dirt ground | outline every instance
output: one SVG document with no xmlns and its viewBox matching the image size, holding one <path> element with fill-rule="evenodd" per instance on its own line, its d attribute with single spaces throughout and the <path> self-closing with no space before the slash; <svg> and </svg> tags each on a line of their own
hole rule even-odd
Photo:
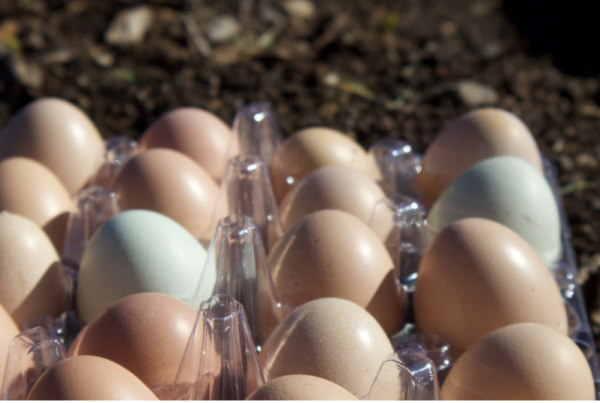
<svg viewBox="0 0 600 403">
<path fill-rule="evenodd" d="M 600 302 L 598 290 L 600 259 L 600 144 L 597 137 L 600 126 L 598 50 L 594 50 L 600 35 L 594 27 L 594 4 L 577 14 L 562 6 L 563 1 L 473 0 L 312 0 L 205 0 L 102 1 L 86 0 L 0 0 L 0 128 L 19 107 L 40 96 L 60 96 L 77 104 L 90 115 L 105 136 L 124 134 L 135 138 L 162 113 L 177 106 L 194 105 L 209 109 L 230 123 L 235 109 L 252 100 L 270 100 L 274 105 L 284 136 L 308 125 L 326 125 L 343 131 L 367 146 L 383 136 L 404 137 L 422 152 L 444 124 L 466 111 L 481 105 L 493 105 L 513 111 L 529 125 L 541 148 L 557 166 L 580 269 L 580 279 L 597 336 L 600 332 Z M 536 9 L 543 3 L 548 7 L 544 15 Z M 125 31 L 119 21 L 130 24 Z"/>
</svg>

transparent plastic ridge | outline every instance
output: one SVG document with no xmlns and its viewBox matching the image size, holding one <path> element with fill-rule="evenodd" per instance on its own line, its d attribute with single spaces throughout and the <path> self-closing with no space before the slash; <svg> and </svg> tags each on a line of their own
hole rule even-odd
<svg viewBox="0 0 600 403">
<path fill-rule="evenodd" d="M 393 194 L 379 201 L 373 209 L 369 222 L 369 227 L 382 239 L 394 263 L 398 281 L 403 289 L 408 293 L 414 292 L 419 265 L 428 243 L 425 231 L 426 223 L 424 207 L 416 200 L 402 194 Z"/>
<path fill-rule="evenodd" d="M 414 153 L 412 147 L 408 142 L 395 138 L 385 138 L 373 144 L 369 149 L 368 153 L 371 160 L 374 161 L 378 176 L 376 180 L 383 190 L 386 195 L 400 193 L 418 200 L 421 198 L 421 191 L 418 179 L 418 175 L 421 171 L 420 160 Z"/>
<path fill-rule="evenodd" d="M 270 102 L 255 102 L 238 109 L 235 116 L 233 126 L 233 138 L 229 148 L 229 157 L 233 157 L 232 153 L 235 148 L 233 142 L 238 141 L 240 154 L 251 154 L 259 156 L 264 163 L 272 180 L 273 188 L 277 201 L 281 201 L 283 196 L 294 182 L 294 178 L 289 174 L 281 148 L 282 139 Z"/>
<path fill-rule="evenodd" d="M 24 332 L 15 337 L 10 344 L 3 383 L 2 392 L 2 400 L 25 400 L 27 396 L 34 384 L 45 371 L 53 365 L 66 357 L 66 354 L 64 346 L 56 335 L 41 327 L 35 327 Z"/>
<path fill-rule="evenodd" d="M 228 162 L 210 227 L 206 234 L 201 239 L 206 243 L 211 239 L 219 222 L 223 218 L 232 214 L 246 215 L 253 220 L 262 240 L 267 254 L 270 249 L 283 234 L 284 230 L 276 200 L 268 173 L 264 163 L 258 155 L 252 154 L 241 154 L 231 158 Z"/>
<path fill-rule="evenodd" d="M 203 302 L 177 374 L 174 384 L 153 388 L 154 393 L 162 400 L 243 400 L 266 381 L 259 363 L 255 347 L 246 318 L 243 306 L 229 295 L 216 295 Z"/>
<path fill-rule="evenodd" d="M 405 348 L 390 355 L 384 360 L 368 393 L 359 400 L 380 400 L 379 396 L 389 396 L 390 390 L 395 390 L 397 394 L 397 400 L 439 400 L 439 386 L 436 366 L 430 359 L 419 351 L 412 348 Z"/>
<path fill-rule="evenodd" d="M 278 300 L 268 264 L 259 229 L 251 218 L 240 214 L 233 214 L 220 220 L 212 241 L 208 249 L 208 254 L 196 294 L 191 302 L 192 306 L 197 306 L 204 300 L 214 295 L 227 294 L 232 296 L 243 305 L 255 345 L 259 346 L 283 318 L 296 307 L 282 303 Z"/>
<path fill-rule="evenodd" d="M 106 150 L 99 168 L 90 182 L 89 186 L 100 186 L 111 189 L 115 177 L 128 160 L 141 151 L 137 142 L 125 136 L 115 136 L 104 141 Z"/>
</svg>

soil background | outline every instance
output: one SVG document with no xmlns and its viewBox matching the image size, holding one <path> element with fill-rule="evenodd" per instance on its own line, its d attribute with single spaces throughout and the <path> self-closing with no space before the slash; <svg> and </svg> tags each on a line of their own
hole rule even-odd
<svg viewBox="0 0 600 403">
<path fill-rule="evenodd" d="M 422 152 L 445 124 L 465 112 L 481 105 L 493 105 L 513 111 L 527 123 L 543 152 L 556 164 L 580 269 L 579 276 L 598 343 L 600 332 L 599 268 L 600 264 L 599 98 L 600 32 L 595 25 L 600 3 L 592 1 L 501 0 L 286 0 L 199 0 L 105 1 L 83 0 L 0 0 L 0 128 L 19 107 L 41 96 L 60 96 L 80 106 L 95 122 L 105 137 L 122 134 L 136 138 L 162 113 L 176 107 L 192 105 L 206 108 L 230 123 L 236 108 L 255 100 L 271 100 L 284 136 L 309 125 L 326 125 L 345 132 L 366 146 L 385 136 L 404 138 Z"/>
</svg>

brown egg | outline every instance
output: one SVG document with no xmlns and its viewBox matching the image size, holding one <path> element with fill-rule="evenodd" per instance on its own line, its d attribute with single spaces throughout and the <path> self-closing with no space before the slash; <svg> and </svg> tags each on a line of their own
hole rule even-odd
<svg viewBox="0 0 600 403">
<path fill-rule="evenodd" d="M 44 372 L 40 378 L 36 381 L 27 397 L 27 400 L 158 400 L 154 394 L 133 374 L 121 366 L 104 358 L 92 356 L 79 356 L 65 359 L 57 363 Z"/>
<path fill-rule="evenodd" d="M 288 375 L 299 374 L 310 375 L 323 378 L 337 384 L 359 398 L 367 394 L 385 358 L 394 352 L 387 335 L 371 315 L 354 303 L 337 298 L 326 298 L 309 302 L 297 308 L 278 325 L 263 345 L 259 358 L 267 381 Z M 390 394 L 376 397 L 392 400 L 398 391 L 391 385 L 389 390 L 382 389 Z M 390 379 L 390 385 L 397 384 Z"/>
<path fill-rule="evenodd" d="M 106 358 L 123 366 L 135 375 L 150 388 L 172 384 L 174 380 L 196 320 L 196 312 L 186 304 L 175 298 L 164 294 L 154 293 L 144 293 L 133 295 L 120 299 L 100 314 L 82 330 L 75 340 L 69 351 L 69 356 L 92 355 Z"/>
<path fill-rule="evenodd" d="M 221 119 L 212 113 L 199 108 L 190 107 L 176 109 L 164 114 L 145 131 L 140 139 L 140 146 L 143 150 L 153 148 L 167 148 L 175 150 L 187 155 L 202 167 L 214 181 L 219 182 L 222 178 L 227 160 L 229 146 L 232 136 L 232 131 Z M 233 155 L 237 154 L 233 149 Z"/>
<path fill-rule="evenodd" d="M 28 157 L 36 160 L 44 165 L 54 173 L 64 185 L 69 193 L 73 195 L 83 187 L 94 174 L 102 162 L 102 158 L 104 151 L 104 144 L 100 134 L 90 119 L 76 106 L 66 101 L 56 98 L 43 98 L 32 102 L 21 109 L 9 121 L 0 134 L 0 159 L 16 156 Z"/>
<path fill-rule="evenodd" d="M 453 347 L 465 350 L 492 331 L 511 324 L 529 322 L 544 324 L 566 334 L 568 329 L 566 309 L 558 287 L 552 275 L 533 248 L 513 231 L 493 221 L 476 218 L 458 220 L 440 232 L 424 253 L 419 269 L 414 298 L 414 308 L 416 323 L 423 331 L 440 334 L 448 340 Z"/>
<path fill-rule="evenodd" d="M 344 211 L 353 215 L 358 218 L 367 225 L 376 203 L 383 199 L 385 195 L 379 186 L 368 176 L 351 168 L 340 166 L 326 166 L 312 172 L 299 182 L 286 196 L 280 206 L 282 220 L 285 228 L 290 228 L 304 216 L 317 211 L 327 209 L 334 209 Z"/>
<path fill-rule="evenodd" d="M 38 162 L 27 158 L 15 157 L 0 161 L 0 211 L 4 210 L 27 217 L 44 230 L 49 236 L 57 250 L 61 250 L 65 235 L 68 216 L 72 206 L 72 201 L 68 192 L 52 172 Z"/>
<path fill-rule="evenodd" d="M 4 380 L 5 376 L 6 364 L 8 356 L 9 348 L 11 341 L 20 333 L 15 323 L 4 307 L 0 304 L 0 329 L 2 329 L 0 332 L 0 379 Z"/>
<path fill-rule="evenodd" d="M 449 184 L 477 163 L 489 157 L 501 155 L 508 155 L 521 158 L 530 163 L 543 174 L 543 168 L 540 153 L 532 134 L 522 121 L 515 115 L 507 111 L 496 108 L 484 108 L 472 111 L 459 118 L 446 127 L 435 139 L 427 149 L 422 160 L 422 170 L 419 177 L 422 188 L 424 203 L 429 209 L 443 192 Z"/>
<path fill-rule="evenodd" d="M 307 375 L 288 375 L 273 380 L 263 385 L 246 398 L 246 400 L 346 400 L 359 400 L 355 396 L 340 386 L 323 378 Z"/>
<path fill-rule="evenodd" d="M 288 174 L 293 177 L 296 183 L 311 172 L 321 167 L 331 165 L 340 165 L 356 169 L 362 172 L 366 172 L 372 169 L 366 152 L 360 145 L 344 134 L 335 130 L 323 127 L 313 127 L 298 131 L 284 141 L 282 145 L 282 152 Z M 280 183 L 285 178 L 275 175 L 273 179 L 275 190 L 286 191 L 290 188 Z M 285 194 L 277 194 L 277 199 L 282 200 Z"/>
<path fill-rule="evenodd" d="M 403 322 L 403 302 L 398 293 L 394 273 L 394 265 L 383 243 L 366 224 L 346 212 L 335 210 L 322 210 L 304 217 L 277 242 L 269 254 L 268 260 L 277 294 L 280 300 L 297 306 L 315 299 L 329 297 L 342 298 L 353 302 L 365 309 L 376 318 L 389 336 L 399 330 Z"/>
<path fill-rule="evenodd" d="M 495 331 L 476 343 L 460 357 L 451 370 L 441 389 L 441 400 L 588 400 L 595 400 L 595 390 L 594 379 L 585 356 L 574 342 L 564 335 L 546 326 L 527 323 L 508 326 Z"/>
<path fill-rule="evenodd" d="M 196 236 L 205 231 L 210 224 L 219 192 L 218 186 L 210 176 L 197 164 L 187 156 L 176 151 L 158 148 L 144 151 L 129 160 L 119 173 L 115 179 L 114 188 L 120 199 L 123 210 L 140 209 L 152 210 L 163 214 L 173 219 L 183 226 L 191 233 Z"/>
<path fill-rule="evenodd" d="M 0 214 L 0 302 L 19 326 L 26 320 L 37 315 L 58 315 L 66 308 L 67 300 L 66 290 L 63 283 L 62 271 L 59 262 L 59 256 L 45 233 L 29 219 L 5 211 Z"/>
</svg>

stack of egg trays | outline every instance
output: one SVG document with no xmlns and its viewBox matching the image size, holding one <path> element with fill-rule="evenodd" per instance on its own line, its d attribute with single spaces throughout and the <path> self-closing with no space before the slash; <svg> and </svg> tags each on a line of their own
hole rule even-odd
<svg viewBox="0 0 600 403">
<path fill-rule="evenodd" d="M 569 317 L 570 332 L 569 336 L 580 348 L 586 357 L 593 374 L 596 391 L 596 400 L 600 400 L 600 369 L 593 336 L 581 288 L 577 283 L 578 268 L 569 230 L 569 225 L 559 189 L 556 170 L 548 158 L 543 154 L 545 176 L 550 184 L 558 204 L 561 217 L 561 238 L 563 250 L 562 258 L 552 269 L 564 299 L 570 308 Z"/>
</svg>

